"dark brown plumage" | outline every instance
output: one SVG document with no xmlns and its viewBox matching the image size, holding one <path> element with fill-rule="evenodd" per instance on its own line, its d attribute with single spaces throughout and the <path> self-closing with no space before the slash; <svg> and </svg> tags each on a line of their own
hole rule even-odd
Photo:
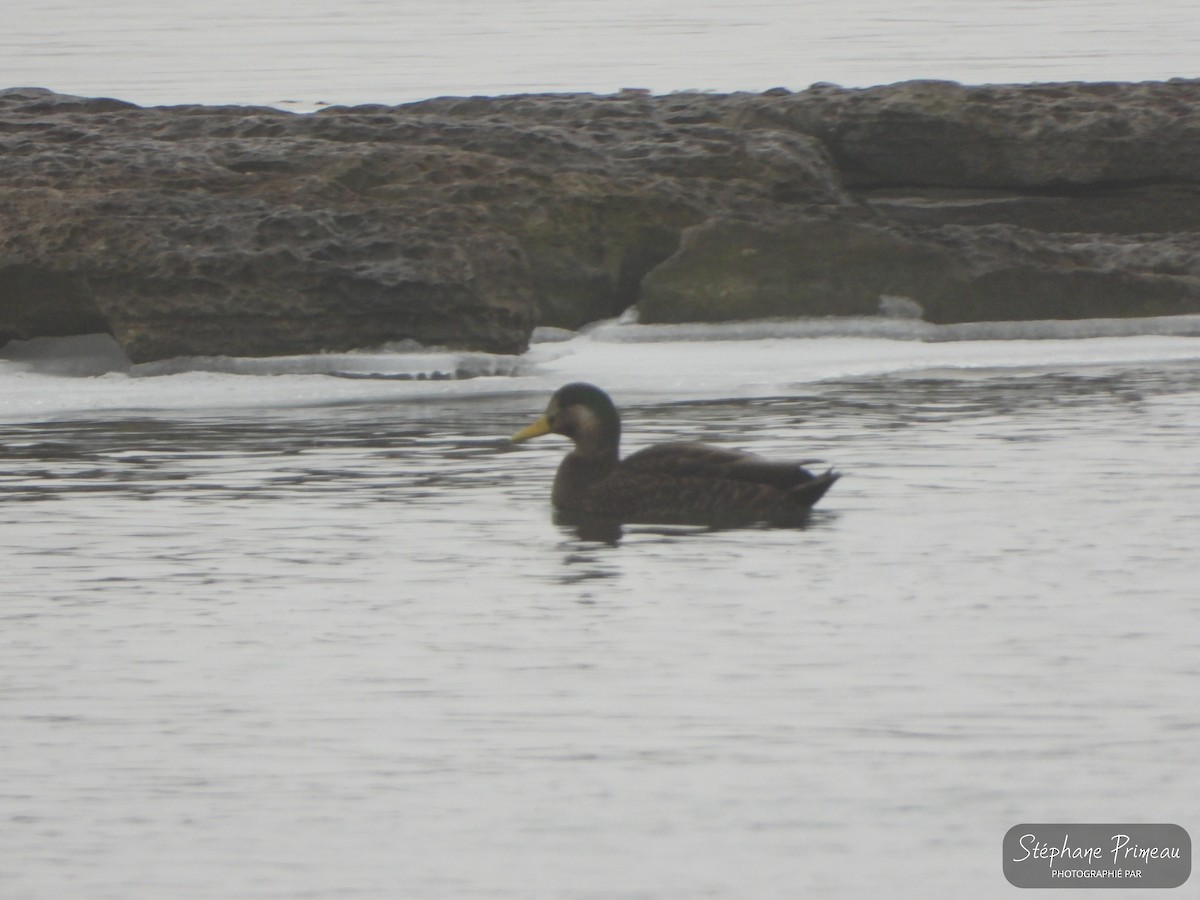
<svg viewBox="0 0 1200 900">
<path fill-rule="evenodd" d="M 608 394 L 591 384 L 571 383 L 555 393 L 541 419 L 511 437 L 515 443 L 548 433 L 563 434 L 576 444 L 557 470 L 551 500 L 559 509 L 627 522 L 713 524 L 798 523 L 840 476 L 832 470 L 818 475 L 805 468 L 803 463 L 771 461 L 755 454 L 697 443 L 667 443 L 649 447 L 620 460 L 620 417 Z"/>
</svg>

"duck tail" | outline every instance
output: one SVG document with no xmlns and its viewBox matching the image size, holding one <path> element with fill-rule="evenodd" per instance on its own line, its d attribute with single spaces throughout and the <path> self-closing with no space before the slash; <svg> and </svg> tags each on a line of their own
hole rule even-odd
<svg viewBox="0 0 1200 900">
<path fill-rule="evenodd" d="M 802 508 L 809 508 L 817 503 L 842 475 L 832 468 L 821 474 L 815 476 L 810 480 L 796 486 L 789 491 L 789 495 L 796 504 Z"/>
</svg>

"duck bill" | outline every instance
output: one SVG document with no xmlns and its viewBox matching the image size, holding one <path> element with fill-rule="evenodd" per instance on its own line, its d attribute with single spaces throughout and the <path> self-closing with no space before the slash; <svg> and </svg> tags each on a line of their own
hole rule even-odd
<svg viewBox="0 0 1200 900">
<path fill-rule="evenodd" d="M 551 432 L 549 420 L 544 414 L 536 421 L 530 425 L 514 434 L 510 439 L 514 443 L 520 443 Z"/>
</svg>

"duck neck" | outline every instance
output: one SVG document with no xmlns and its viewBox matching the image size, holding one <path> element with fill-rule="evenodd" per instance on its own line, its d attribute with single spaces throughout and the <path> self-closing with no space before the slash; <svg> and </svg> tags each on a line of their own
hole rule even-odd
<svg viewBox="0 0 1200 900">
<path fill-rule="evenodd" d="M 619 462 L 619 436 L 612 439 L 594 440 L 577 443 L 572 450 L 563 460 L 564 467 L 574 472 L 576 478 L 582 481 L 592 481 L 606 476 Z"/>
<path fill-rule="evenodd" d="M 579 417 L 576 429 L 572 436 L 574 441 L 573 456 L 594 466 L 615 465 L 619 459 L 619 449 L 621 434 L 620 423 L 614 414 L 611 418 L 597 415 L 595 411 L 589 410 Z"/>
<path fill-rule="evenodd" d="M 590 440 L 576 444 L 571 455 L 594 466 L 615 465 L 619 460 L 619 444 L 620 440 L 619 433 L 615 435 L 595 436 Z"/>
</svg>

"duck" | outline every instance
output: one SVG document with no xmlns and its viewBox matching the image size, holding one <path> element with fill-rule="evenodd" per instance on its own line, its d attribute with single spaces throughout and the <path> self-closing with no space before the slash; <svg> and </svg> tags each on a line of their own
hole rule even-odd
<svg viewBox="0 0 1200 900">
<path fill-rule="evenodd" d="M 552 505 L 562 511 L 629 523 L 732 525 L 760 523 L 771 525 L 802 524 L 809 512 L 841 476 L 832 468 L 818 475 L 805 467 L 815 461 L 788 462 L 771 460 L 757 454 L 696 442 L 673 442 L 657 444 L 620 458 L 621 418 L 610 396 L 596 385 L 578 382 L 565 385 L 553 394 L 542 417 L 510 437 L 516 445 L 543 435 L 556 434 L 569 438 L 575 444 L 557 469 L 551 494 Z"/>
</svg>

